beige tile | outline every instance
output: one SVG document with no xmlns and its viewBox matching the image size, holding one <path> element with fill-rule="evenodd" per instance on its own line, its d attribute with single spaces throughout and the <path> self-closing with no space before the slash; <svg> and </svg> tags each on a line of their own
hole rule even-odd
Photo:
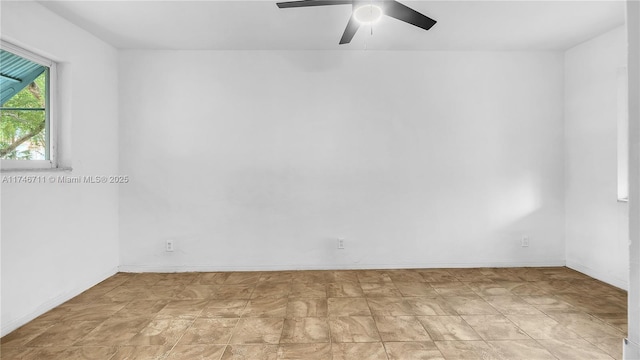
<svg viewBox="0 0 640 360">
<path fill-rule="evenodd" d="M 123 309 L 128 302 L 113 302 L 108 304 L 98 303 L 83 304 L 70 307 L 70 311 L 64 315 L 65 316 L 59 320 L 66 321 L 103 321 L 110 317 L 120 310 Z"/>
<path fill-rule="evenodd" d="M 459 316 L 419 316 L 417 318 L 427 331 L 430 336 L 433 340 L 481 340 L 481 337 Z"/>
<path fill-rule="evenodd" d="M 326 284 L 328 281 L 327 272 L 323 271 L 299 271 L 293 273 L 292 283 L 294 284 L 298 283 L 309 284 Z"/>
<path fill-rule="evenodd" d="M 242 318 L 239 322 L 229 344 L 278 344 L 280 339 L 283 327 L 284 319 L 280 318 Z"/>
<path fill-rule="evenodd" d="M 229 277 L 230 273 L 218 273 L 214 272 L 212 273 L 200 273 L 198 277 L 197 277 L 192 284 L 207 285 L 223 285 L 226 280 Z"/>
<path fill-rule="evenodd" d="M 217 286 L 215 294 L 213 295 L 213 299 L 232 300 L 242 300 L 250 298 L 255 286 L 247 285 L 224 285 L 220 286 Z"/>
<path fill-rule="evenodd" d="M 526 340 L 531 338 L 513 323 L 503 315 L 463 315 L 462 317 L 475 331 L 479 335 L 485 340 Z"/>
<path fill-rule="evenodd" d="M 433 283 L 438 283 L 456 281 L 455 276 L 448 271 L 444 269 L 422 269 L 418 271 L 426 282 Z"/>
<path fill-rule="evenodd" d="M 260 282 L 256 287 L 251 296 L 252 299 L 261 298 L 287 298 L 291 290 L 291 284 L 287 282 L 287 283 Z"/>
<path fill-rule="evenodd" d="M 175 273 L 167 274 L 159 279 L 154 285 L 185 285 L 193 283 L 199 276 L 199 273 L 191 272 L 186 273 Z"/>
<path fill-rule="evenodd" d="M 284 322 L 282 334 L 280 341 L 281 344 L 298 343 L 322 343 L 329 342 L 330 338 L 329 330 L 329 326 L 326 318 L 308 317 L 302 318 L 287 318 Z"/>
<path fill-rule="evenodd" d="M 152 321 L 136 335 L 126 342 L 129 345 L 134 345 L 138 346 L 145 345 L 162 345 L 173 346 L 189 327 L 193 323 L 193 319 L 187 320 L 178 319 L 156 319 Z"/>
<path fill-rule="evenodd" d="M 328 304 L 326 298 L 290 298 L 287 305 L 287 309 L 286 316 L 290 318 L 293 317 L 324 317 L 328 316 Z"/>
<path fill-rule="evenodd" d="M 278 345 L 228 345 L 226 348 L 221 360 L 276 360 L 277 358 Z"/>
<path fill-rule="evenodd" d="M 16 358 L 10 357 L 3 349 L 2 356 L 3 359 L 12 359 L 21 358 L 27 360 L 65 360 L 69 359 L 80 360 L 100 360 L 112 358 L 112 356 L 118 351 L 117 347 L 75 347 L 51 346 L 49 347 L 33 348 L 28 352 Z"/>
<path fill-rule="evenodd" d="M 383 271 L 371 270 L 364 270 L 357 273 L 358 281 L 361 283 L 391 283 L 392 281 L 390 277 L 387 273 Z"/>
<path fill-rule="evenodd" d="M 315 283 L 296 283 L 292 283 L 291 291 L 289 296 L 295 298 L 327 298 L 326 288 L 326 284 L 322 283 L 321 284 Z"/>
<path fill-rule="evenodd" d="M 328 283 L 359 283 L 358 275 L 358 271 L 348 271 L 342 270 L 344 271 L 329 271 L 326 276 Z"/>
<path fill-rule="evenodd" d="M 242 317 L 270 317 L 283 318 L 285 317 L 288 300 L 285 296 L 284 298 L 265 298 L 253 299 L 249 301 L 242 313 Z"/>
<path fill-rule="evenodd" d="M 358 282 L 353 282 L 351 283 L 329 283 L 327 286 L 327 293 L 328 297 L 364 297 L 364 293 Z"/>
<path fill-rule="evenodd" d="M 200 314 L 200 318 L 239 318 L 241 315 L 249 300 L 210 300 L 205 306 Z"/>
<path fill-rule="evenodd" d="M 414 315 L 414 310 L 403 298 L 395 297 L 375 297 L 373 298 L 368 298 L 367 301 L 371 310 L 374 315 L 383 316 L 387 315 L 389 316 Z"/>
<path fill-rule="evenodd" d="M 260 279 L 261 273 L 257 272 L 232 272 L 227 278 L 224 283 L 224 285 L 255 285 L 258 281 Z"/>
<path fill-rule="evenodd" d="M 518 296 L 489 296 L 484 298 L 490 305 L 503 314 L 515 314 L 538 315 L 543 315 L 543 313 L 539 310 L 522 299 Z"/>
<path fill-rule="evenodd" d="M 371 314 L 366 298 L 327 298 L 328 312 L 328 316 L 334 317 L 345 316 L 370 316 Z"/>
<path fill-rule="evenodd" d="M 394 283 L 402 283 L 400 282 L 409 283 L 423 282 L 425 281 L 419 272 L 412 270 L 406 270 L 402 269 L 400 270 L 390 270 L 386 271 L 386 272 Z"/>
<path fill-rule="evenodd" d="M 293 276 L 293 272 L 277 271 L 271 272 L 263 272 L 260 277 L 258 284 L 271 283 L 291 283 Z"/>
<path fill-rule="evenodd" d="M 455 281 L 445 282 L 430 283 L 431 285 L 440 296 L 447 296 L 445 297 L 454 296 L 476 296 L 477 294 L 463 282 Z"/>
<path fill-rule="evenodd" d="M 145 326 L 151 322 L 151 319 L 144 317 L 134 317 L 122 318 L 112 317 L 99 325 L 86 336 L 74 344 L 77 346 L 94 346 L 117 345 L 126 344 L 128 340 L 140 332 Z"/>
<path fill-rule="evenodd" d="M 348 317 L 330 318 L 329 321 L 332 342 L 374 342 L 381 341 L 373 317 L 357 316 Z"/>
<path fill-rule="evenodd" d="M 200 318 L 195 320 L 191 326 L 185 332 L 178 344 L 183 345 L 212 344 L 227 344 L 238 322 L 238 319 L 222 318 Z"/>
<path fill-rule="evenodd" d="M 554 355 L 560 359 L 573 360 L 599 359 L 606 360 L 612 360 L 613 358 L 599 348 L 587 341 L 582 339 L 548 339 L 546 340 L 539 340 L 538 342 Z"/>
<path fill-rule="evenodd" d="M 435 341 L 435 344 L 443 355 L 445 359 L 466 360 L 480 360 L 493 359 L 497 358 L 492 355 L 492 351 L 489 345 L 483 341 Z M 503 360 L 509 360 L 508 358 Z"/>
<path fill-rule="evenodd" d="M 393 282 L 396 287 L 404 297 L 438 297 L 439 295 L 435 290 L 429 283 L 423 282 Z"/>
<path fill-rule="evenodd" d="M 184 290 L 179 294 L 178 293 L 177 299 L 189 300 L 200 299 L 198 300 L 209 299 L 215 299 L 218 291 L 219 286 L 211 285 L 205 285 L 193 284 L 184 286 Z"/>
<path fill-rule="evenodd" d="M 615 337 L 622 338 L 626 335 L 621 331 L 588 314 L 582 313 L 550 313 L 549 316 L 551 317 L 562 325 L 584 337 Z"/>
<path fill-rule="evenodd" d="M 38 348 L 14 347 L 2 347 L 0 350 L 0 354 L 1 358 L 14 360 L 33 359 L 37 359 L 37 357 L 33 357 L 29 356 L 35 351 L 38 351 Z"/>
<path fill-rule="evenodd" d="M 332 358 L 331 349 L 331 344 L 327 343 L 313 343 L 311 344 L 281 344 L 278 348 L 278 360 L 326 360 Z"/>
<path fill-rule="evenodd" d="M 484 281 L 486 282 L 465 283 L 470 289 L 478 295 L 482 297 L 493 296 L 504 296 L 513 295 L 509 290 L 492 281 Z"/>
<path fill-rule="evenodd" d="M 503 359 L 522 359 L 551 360 L 556 358 L 537 342 L 534 340 L 504 340 L 502 341 L 486 341 L 494 358 Z"/>
<path fill-rule="evenodd" d="M 171 300 L 134 300 L 126 304 L 121 310 L 114 314 L 114 317 L 124 318 L 133 317 L 145 317 L 152 318 L 156 316 Z"/>
<path fill-rule="evenodd" d="M 413 314 L 418 315 L 430 316 L 433 315 L 457 315 L 457 313 L 448 303 L 445 298 L 439 297 L 433 298 L 416 297 L 412 298 L 405 298 L 405 302 L 411 307 Z"/>
<path fill-rule="evenodd" d="M 171 301 L 161 310 L 156 314 L 156 319 L 173 319 L 192 320 L 199 316 L 209 301 L 202 299 L 197 300 L 179 300 Z"/>
<path fill-rule="evenodd" d="M 555 320 L 546 315 L 507 315 L 507 318 L 510 320 L 531 337 L 534 339 L 559 339 L 580 338 L 576 333 L 561 325 Z"/>
<path fill-rule="evenodd" d="M 623 354 L 622 347 L 623 339 L 617 338 L 603 338 L 600 337 L 596 338 L 584 338 L 588 341 L 596 346 L 615 359 L 623 359 Z"/>
<path fill-rule="evenodd" d="M 118 350 L 114 356 L 110 360 L 161 360 L 166 358 L 172 347 L 162 346 L 121 346 Z"/>
<path fill-rule="evenodd" d="M 391 283 L 381 282 L 383 283 L 360 283 L 361 287 L 366 297 L 402 297 L 401 292 Z"/>
<path fill-rule="evenodd" d="M 418 320 L 413 316 L 375 316 L 374 319 L 378 329 L 380 336 L 383 341 L 427 341 L 431 340 L 427 332 Z"/>
<path fill-rule="evenodd" d="M 26 346 L 30 347 L 35 346 L 70 346 L 85 336 L 97 327 L 102 321 L 66 321 L 57 323 L 27 343 Z"/>
<path fill-rule="evenodd" d="M 458 314 L 463 315 L 486 315 L 499 314 L 499 312 L 486 301 L 478 296 L 462 296 L 460 297 L 450 297 L 446 298 L 449 304 Z"/>
<path fill-rule="evenodd" d="M 212 359 L 217 360 L 221 357 L 227 345 L 176 345 L 171 351 L 166 360 L 208 360 Z"/>
<path fill-rule="evenodd" d="M 389 360 L 443 360 L 445 359 L 437 347 L 434 342 L 428 341 L 423 342 L 385 342 L 384 344 Z"/>
<path fill-rule="evenodd" d="M 372 343 L 336 343 L 332 344 L 332 350 L 333 360 L 351 360 L 356 359 L 379 360 L 388 360 L 384 347 L 381 342 L 374 342 Z"/>
<path fill-rule="evenodd" d="M 44 332 L 57 323 L 54 321 L 37 321 L 30 322 L 5 336 L 0 339 L 1 348 L 4 350 L 9 347 L 18 347 L 23 346 L 30 341 Z"/>
</svg>

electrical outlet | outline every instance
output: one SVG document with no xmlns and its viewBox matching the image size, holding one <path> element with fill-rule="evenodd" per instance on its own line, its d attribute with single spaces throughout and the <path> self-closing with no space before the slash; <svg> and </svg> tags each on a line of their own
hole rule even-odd
<svg viewBox="0 0 640 360">
<path fill-rule="evenodd" d="M 343 238 L 338 238 L 337 241 L 337 249 L 344 249 L 345 247 L 345 239 Z"/>
<path fill-rule="evenodd" d="M 529 247 L 529 243 L 530 239 L 528 236 L 523 236 L 521 240 L 521 246 L 524 247 Z"/>
<path fill-rule="evenodd" d="M 166 242 L 166 246 L 165 250 L 168 252 L 173 252 L 174 250 L 174 244 L 173 240 L 167 240 Z"/>
</svg>

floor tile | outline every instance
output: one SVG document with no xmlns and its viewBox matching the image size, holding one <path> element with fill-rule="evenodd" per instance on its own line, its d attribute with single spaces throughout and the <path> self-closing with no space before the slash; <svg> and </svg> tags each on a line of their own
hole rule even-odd
<svg viewBox="0 0 640 360">
<path fill-rule="evenodd" d="M 169 355 L 166 359 L 169 360 L 219 360 L 224 352 L 226 345 L 176 345 L 171 351 Z"/>
<path fill-rule="evenodd" d="M 216 291 L 214 295 L 213 294 L 213 299 L 240 300 L 249 299 L 254 289 L 254 286 L 248 285 L 222 285 L 216 287 Z"/>
<path fill-rule="evenodd" d="M 435 290 L 429 283 L 423 282 L 393 282 L 396 287 L 404 297 L 438 297 L 439 295 Z"/>
<path fill-rule="evenodd" d="M 349 316 L 370 316 L 371 312 L 368 304 L 366 298 L 327 298 L 328 316 L 332 317 Z"/>
<path fill-rule="evenodd" d="M 283 344 L 278 347 L 278 353 L 277 360 L 326 360 L 332 358 L 331 349 L 331 343 L 312 343 L 310 344 Z"/>
<path fill-rule="evenodd" d="M 126 344 L 139 346 L 142 345 L 162 345 L 173 346 L 184 333 L 191 325 L 193 323 L 193 319 L 187 320 L 179 319 L 154 319 L 144 328 L 137 334 L 126 342 Z"/>
<path fill-rule="evenodd" d="M 255 285 L 260 278 L 261 274 L 257 272 L 232 272 L 227 278 L 224 283 L 224 285 Z"/>
<path fill-rule="evenodd" d="M 496 359 L 491 355 L 492 351 L 491 348 L 485 341 L 435 341 L 435 344 L 443 355 L 445 359 L 466 360 L 475 360 Z"/>
<path fill-rule="evenodd" d="M 173 319 L 192 320 L 199 316 L 209 301 L 202 299 L 196 300 L 177 300 L 168 302 L 155 316 L 156 319 Z"/>
<path fill-rule="evenodd" d="M 227 344 L 237 325 L 239 319 L 223 318 L 200 318 L 195 320 L 191 326 L 187 329 L 178 344 L 181 345 Z"/>
<path fill-rule="evenodd" d="M 539 340 L 538 342 L 554 355 L 559 358 L 565 360 L 582 360 L 593 359 L 612 360 L 613 358 L 594 345 L 583 339 L 550 339 L 546 340 Z"/>
<path fill-rule="evenodd" d="M 515 359 L 555 360 L 555 357 L 535 340 L 508 340 L 506 341 L 487 341 L 492 355 L 494 358 L 506 360 Z"/>
<path fill-rule="evenodd" d="M 455 281 L 448 282 L 444 282 L 430 283 L 431 285 L 440 296 L 447 296 L 445 297 L 454 296 L 476 296 L 477 294 L 463 282 Z"/>
<path fill-rule="evenodd" d="M 151 322 L 151 319 L 144 317 L 134 317 L 120 318 L 112 317 L 99 325 L 83 338 L 73 345 L 80 346 L 94 346 L 117 345 L 126 344 L 128 340 L 139 333 L 144 327 Z"/>
<path fill-rule="evenodd" d="M 85 336 L 97 327 L 102 321 L 64 321 L 55 324 L 39 335 L 24 345 L 28 347 L 37 346 L 70 346 Z"/>
<path fill-rule="evenodd" d="M 360 283 L 361 287 L 366 297 L 402 297 L 401 292 L 391 283 Z"/>
<path fill-rule="evenodd" d="M 284 319 L 280 318 L 242 318 L 237 325 L 235 330 L 230 340 L 230 344 L 278 344 L 282 333 Z"/>
<path fill-rule="evenodd" d="M 427 316 L 434 315 L 457 315 L 457 313 L 451 306 L 446 299 L 441 297 L 431 298 L 416 297 L 414 298 L 405 298 L 405 302 L 411 307 L 411 310 L 414 315 L 423 315 Z"/>
<path fill-rule="evenodd" d="M 332 344 L 332 350 L 333 360 L 351 360 L 356 359 L 379 360 L 388 360 L 384 347 L 381 342 L 374 342 L 372 343 L 336 343 Z"/>
<path fill-rule="evenodd" d="M 1 338 L 0 345 L 3 350 L 9 347 L 19 347 L 24 345 L 47 330 L 48 329 L 57 323 L 54 321 L 34 321 L 29 323 L 28 323 L 7 335 Z"/>
<path fill-rule="evenodd" d="M 498 314 L 500 313 L 485 300 L 478 296 L 461 296 L 459 297 L 447 297 L 446 299 L 451 307 L 460 315 L 487 315 Z"/>
<path fill-rule="evenodd" d="M 445 359 L 437 347 L 434 342 L 428 341 L 423 342 L 385 342 L 384 345 L 389 360 L 443 360 Z"/>
<path fill-rule="evenodd" d="M 481 337 L 459 316 L 418 316 L 417 318 L 433 340 L 481 340 Z"/>
<path fill-rule="evenodd" d="M 484 298 L 490 305 L 503 314 L 520 314 L 539 315 L 543 315 L 543 313 L 535 307 L 531 305 L 522 299 L 518 296 L 489 296 Z"/>
<path fill-rule="evenodd" d="M 330 340 L 330 335 L 329 326 L 326 318 L 308 317 L 303 318 L 287 318 L 284 322 L 280 343 L 290 344 L 291 343 L 328 343 Z"/>
<path fill-rule="evenodd" d="M 199 316 L 202 318 L 238 318 L 240 317 L 248 302 L 248 300 L 210 300 L 205 306 Z"/>
<path fill-rule="evenodd" d="M 329 283 L 327 286 L 327 296 L 331 298 L 332 297 L 364 297 L 364 293 L 361 288 L 359 283 L 355 282 L 356 283 Z"/>
<path fill-rule="evenodd" d="M 332 342 L 376 342 L 381 341 L 378 331 L 373 318 L 372 317 L 358 316 L 349 317 L 329 318 L 328 322 L 330 327 Z"/>
<path fill-rule="evenodd" d="M 622 338 L 626 335 L 619 330 L 590 315 L 583 313 L 550 313 L 549 316 L 567 328 L 579 334 L 583 337 L 615 337 Z"/>
<path fill-rule="evenodd" d="M 286 317 L 324 317 L 328 316 L 328 306 L 326 298 L 310 298 L 306 299 L 302 298 L 290 298 L 287 305 Z"/>
<path fill-rule="evenodd" d="M 170 351 L 172 347 L 160 346 L 121 346 L 118 350 L 115 355 L 108 360 L 161 360 L 166 358 Z"/>
<path fill-rule="evenodd" d="M 48 347 L 32 348 L 29 352 L 24 355 L 23 359 L 28 360 L 66 360 L 70 359 L 79 360 L 100 360 L 112 358 L 113 355 L 118 351 L 117 347 L 74 347 L 52 346 Z M 14 359 L 3 351 L 2 358 L 5 359 Z"/>
<path fill-rule="evenodd" d="M 506 317 L 514 323 L 528 335 L 534 339 L 557 339 L 555 338 L 563 339 L 578 338 L 579 336 L 574 332 L 563 326 L 555 320 L 546 315 L 506 315 Z"/>
<path fill-rule="evenodd" d="M 427 332 L 418 320 L 413 316 L 375 316 L 374 319 L 380 336 L 383 341 L 427 341 L 431 340 Z"/>
<path fill-rule="evenodd" d="M 503 315 L 463 315 L 462 317 L 475 331 L 479 335 L 485 340 L 526 340 L 531 338 L 513 323 Z"/>
<path fill-rule="evenodd" d="M 259 298 L 250 300 L 242 312 L 242 317 L 269 317 L 284 318 L 286 313 L 288 299 L 284 297 L 282 298 Z"/>
<path fill-rule="evenodd" d="M 291 284 L 288 282 L 284 283 L 260 282 L 256 287 L 253 292 L 251 296 L 252 299 L 261 298 L 287 298 L 291 290 Z"/>
<path fill-rule="evenodd" d="M 310 283 L 293 283 L 291 287 L 291 291 L 289 296 L 295 298 L 327 298 L 326 288 L 326 284 Z"/>
<path fill-rule="evenodd" d="M 278 345 L 230 345 L 226 347 L 221 360 L 276 360 L 277 358 Z"/>
<path fill-rule="evenodd" d="M 622 359 L 623 357 L 622 344 L 623 340 L 619 338 L 606 338 L 599 337 L 595 338 L 584 338 L 592 344 L 593 344 L 613 358 L 616 359 Z"/>
<path fill-rule="evenodd" d="M 384 316 L 386 315 L 390 316 L 413 315 L 415 311 L 405 300 L 404 298 L 392 297 L 374 297 L 372 298 L 368 298 L 367 301 L 371 310 L 374 315 Z"/>
</svg>

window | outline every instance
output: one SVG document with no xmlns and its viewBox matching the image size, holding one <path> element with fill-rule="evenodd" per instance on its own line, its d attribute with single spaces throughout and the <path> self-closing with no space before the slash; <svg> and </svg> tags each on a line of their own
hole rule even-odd
<svg viewBox="0 0 640 360">
<path fill-rule="evenodd" d="M 40 169 L 56 167 L 55 146 L 55 126 L 52 108 L 54 93 L 50 90 L 55 89 L 55 63 L 47 59 L 3 41 L 0 44 L 0 158 L 2 162 L 2 169 Z"/>
<path fill-rule="evenodd" d="M 618 169 L 618 185 L 617 189 L 619 201 L 628 201 L 629 191 L 629 138 L 628 103 L 628 80 L 626 68 L 619 68 L 617 75 L 617 127 L 618 147 L 617 151 Z"/>
</svg>

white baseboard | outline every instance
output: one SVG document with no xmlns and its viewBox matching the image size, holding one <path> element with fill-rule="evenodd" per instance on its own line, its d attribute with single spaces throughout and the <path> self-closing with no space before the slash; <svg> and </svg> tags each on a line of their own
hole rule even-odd
<svg viewBox="0 0 640 360">
<path fill-rule="evenodd" d="M 117 273 L 118 269 L 114 268 L 113 269 L 79 285 L 73 289 L 66 292 L 44 302 L 31 312 L 11 321 L 2 324 L 0 331 L 0 336 L 4 336 L 15 330 L 21 326 L 33 320 L 39 316 L 69 300 L 106 279 Z"/>
<path fill-rule="evenodd" d="M 299 270 L 352 270 L 375 269 L 404 269 L 421 268 L 425 269 L 432 268 L 480 268 L 503 267 L 554 267 L 565 266 L 565 260 L 556 260 L 554 261 L 532 262 L 497 262 L 475 263 L 413 263 L 391 264 L 339 264 L 323 265 L 319 264 L 313 265 L 294 264 L 286 265 L 235 265 L 231 266 L 209 265 L 120 265 L 118 271 L 125 272 L 141 273 L 146 272 L 164 272 L 168 273 L 177 272 L 195 272 L 240 271 L 276 271 Z"/>
<path fill-rule="evenodd" d="M 623 339 L 623 359 L 626 360 L 639 360 L 640 358 L 640 344 L 634 343 L 627 339 Z"/>
<path fill-rule="evenodd" d="M 617 287 L 624 290 L 628 290 L 628 279 L 621 279 L 609 273 L 604 273 L 593 269 L 589 267 L 579 263 L 569 260 L 567 260 L 566 266 L 572 269 L 587 275 L 591 277 Z"/>
</svg>

